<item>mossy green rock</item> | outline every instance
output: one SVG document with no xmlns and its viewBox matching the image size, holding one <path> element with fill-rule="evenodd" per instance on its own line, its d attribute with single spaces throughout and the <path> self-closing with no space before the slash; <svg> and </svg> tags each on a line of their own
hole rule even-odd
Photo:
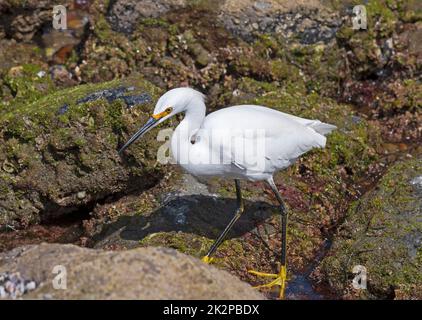
<svg viewBox="0 0 422 320">
<path fill-rule="evenodd" d="M 28 103 L 36 100 L 54 91 L 55 87 L 50 77 L 46 75 L 46 73 L 41 66 L 33 64 L 22 64 L 24 65 L 12 67 L 2 77 L 0 72 L 0 96 L 2 100 L 0 103 L 0 112 L 2 112 L 6 109 L 17 103 Z"/>
<path fill-rule="evenodd" d="M 376 188 L 352 206 L 343 225 L 339 231 L 330 253 L 323 262 L 322 269 L 330 284 L 334 288 L 341 294 L 365 299 L 380 298 L 422 298 L 422 187 L 421 183 L 422 169 L 422 159 L 418 158 L 398 163 L 391 167 L 379 183 Z M 352 281 L 354 277 L 352 270 L 355 265 L 363 265 L 367 271 L 367 290 L 355 290 L 352 286 Z"/>
<path fill-rule="evenodd" d="M 140 144 L 135 144 L 122 159 L 116 151 L 134 131 L 146 120 L 153 105 L 148 103 L 130 108 L 121 100 L 117 99 L 112 102 L 101 99 L 85 103 L 76 103 L 80 99 L 100 90 L 115 88 L 121 86 L 133 86 L 135 90 L 128 94 L 148 93 L 155 102 L 160 93 L 159 89 L 145 81 L 128 79 L 124 81 L 115 81 L 94 85 L 84 85 L 56 92 L 36 100 L 24 103 L 19 101 L 0 110 L 0 224 L 11 224 L 17 226 L 24 226 L 74 211 L 122 191 L 141 190 L 156 182 L 160 175 L 161 169 L 156 166 L 154 148 L 159 147 L 154 135 L 150 135 Z"/>
</svg>

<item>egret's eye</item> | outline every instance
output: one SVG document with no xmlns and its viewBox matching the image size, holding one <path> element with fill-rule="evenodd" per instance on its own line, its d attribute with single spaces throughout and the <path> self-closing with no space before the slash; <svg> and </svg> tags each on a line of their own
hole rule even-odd
<svg viewBox="0 0 422 320">
<path fill-rule="evenodd" d="M 171 107 L 169 107 L 165 109 L 166 114 L 167 113 L 171 113 L 173 110 L 173 108 Z"/>
</svg>

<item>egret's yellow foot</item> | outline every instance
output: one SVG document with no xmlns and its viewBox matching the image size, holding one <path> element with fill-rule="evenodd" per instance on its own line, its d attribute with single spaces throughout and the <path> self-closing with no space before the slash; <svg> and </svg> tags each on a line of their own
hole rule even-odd
<svg viewBox="0 0 422 320">
<path fill-rule="evenodd" d="M 209 264 L 215 259 L 213 257 L 205 256 L 201 259 L 204 263 Z"/>
<path fill-rule="evenodd" d="M 285 287 L 287 275 L 287 271 L 286 266 L 281 266 L 279 274 L 274 274 L 258 272 L 253 270 L 249 270 L 248 272 L 257 276 L 270 278 L 274 278 L 274 280 L 266 284 L 261 285 L 254 287 L 257 288 L 271 288 L 274 286 L 279 285 L 280 287 L 279 297 L 280 299 L 284 299 Z"/>
</svg>

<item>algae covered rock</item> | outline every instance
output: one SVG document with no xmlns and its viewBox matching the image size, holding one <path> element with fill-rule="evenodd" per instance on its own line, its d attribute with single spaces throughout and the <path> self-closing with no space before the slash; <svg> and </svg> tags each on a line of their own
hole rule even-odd
<svg viewBox="0 0 422 320">
<path fill-rule="evenodd" d="M 361 298 L 422 298 L 422 187 L 421 183 L 422 171 L 422 164 L 421 157 L 397 163 L 391 167 L 372 192 L 366 195 L 352 206 L 343 225 L 339 230 L 329 254 L 323 261 L 322 270 L 331 286 L 341 294 Z M 367 290 L 354 290 L 352 286 L 354 275 L 351 270 L 357 265 L 365 266 L 367 273 Z"/>
<path fill-rule="evenodd" d="M 6 71 L 2 71 L 0 67 L 0 96 L 2 100 L 0 103 L 0 112 L 2 112 L 13 104 L 20 103 L 28 103 L 36 100 L 54 91 L 55 86 L 51 78 L 46 73 L 45 69 L 39 65 L 31 64 L 23 64 L 12 67 Z"/>
<path fill-rule="evenodd" d="M 230 105 L 249 103 L 267 106 L 285 112 L 309 118 L 317 118 L 325 122 L 334 124 L 339 128 L 328 136 L 326 148 L 312 151 L 302 157 L 291 167 L 275 175 L 275 180 L 289 208 L 290 216 L 288 232 L 288 246 L 289 272 L 294 280 L 294 273 L 302 273 L 311 264 L 318 260 L 332 230 L 341 220 L 349 201 L 358 195 L 358 189 L 362 180 L 368 181 L 368 174 L 379 161 L 374 149 L 377 143 L 377 130 L 370 127 L 364 119 L 357 121 L 350 107 L 313 93 L 307 94 L 304 81 L 284 79 L 284 89 L 274 84 L 244 77 L 238 80 L 236 93 L 221 97 Z M 124 249 L 142 246 L 159 246 L 170 247 L 199 258 L 205 253 L 230 220 L 236 206 L 236 198 L 233 181 L 220 179 L 199 181 L 188 175 L 180 175 L 177 170 L 171 170 L 172 175 L 137 197 L 125 197 L 114 203 L 97 206 L 93 213 L 91 223 L 98 227 L 88 226 L 91 245 L 97 248 L 110 249 Z M 281 237 L 280 215 L 271 191 L 263 182 L 242 182 L 242 190 L 245 201 L 245 212 L 235 225 L 222 245 L 216 253 L 214 262 L 218 267 L 229 271 L 245 281 L 256 284 L 257 279 L 246 271 L 250 269 L 277 272 L 280 259 Z M 290 297 L 294 287 L 288 285 L 286 296 Z"/>
<path fill-rule="evenodd" d="M 341 75 L 342 81 L 341 95 L 342 99 L 363 109 L 367 108 L 371 113 L 380 118 L 394 116 L 407 112 L 416 113 L 421 107 L 421 85 L 417 78 L 421 71 L 422 53 L 420 42 L 422 32 L 421 15 L 422 6 L 420 1 L 399 1 L 369 0 L 366 5 L 368 27 L 364 30 L 352 30 L 352 15 L 348 15 L 336 35 L 337 42 L 340 48 L 347 52 L 341 57 L 346 63 L 344 68 L 349 71 Z M 413 118 L 409 117 L 407 121 L 411 122 Z M 392 132 L 392 127 L 387 129 Z M 393 130 L 400 130 L 398 127 Z"/>
<path fill-rule="evenodd" d="M 161 175 L 160 168 L 156 167 L 154 148 L 158 144 L 152 134 L 146 138 L 143 144 L 134 146 L 123 159 L 117 153 L 118 148 L 147 118 L 153 103 L 159 95 L 159 90 L 144 80 L 117 81 L 95 85 L 85 85 L 53 93 L 34 101 L 11 104 L 0 111 L 0 224 L 9 224 L 17 226 L 26 226 L 31 223 L 57 217 L 63 214 L 76 211 L 122 191 L 141 190 L 153 184 Z"/>
<path fill-rule="evenodd" d="M 142 248 L 133 250 L 114 252 L 81 248 L 73 245 L 42 244 L 39 245 L 20 247 L 8 252 L 0 254 L 0 273 L 19 273 L 20 277 L 35 284 L 28 293 L 24 294 L 21 298 L 36 299 L 184 299 L 251 299 L 255 300 L 264 299 L 261 294 L 225 271 L 221 271 L 198 260 L 171 249 L 159 248 Z M 61 284 L 66 286 L 66 290 L 56 290 L 53 286 L 55 277 L 61 278 Z M 62 278 L 66 270 L 66 279 Z"/>
</svg>

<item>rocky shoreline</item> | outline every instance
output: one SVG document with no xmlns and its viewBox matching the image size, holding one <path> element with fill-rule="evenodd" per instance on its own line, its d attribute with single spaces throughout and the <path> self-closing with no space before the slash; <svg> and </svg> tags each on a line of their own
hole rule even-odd
<svg viewBox="0 0 422 320">
<path fill-rule="evenodd" d="M 310 152 L 287 170 L 278 174 L 275 180 L 291 211 L 289 234 L 289 268 L 292 275 L 290 299 L 323 298 L 350 299 L 404 299 L 421 297 L 421 227 L 419 219 L 421 203 L 418 180 L 422 174 L 420 166 L 421 111 L 422 14 L 418 1 L 367 1 L 368 31 L 351 29 L 351 2 L 340 5 L 326 1 L 182 1 L 86 1 L 67 1 L 70 29 L 63 35 L 50 27 L 49 15 L 54 1 L 0 1 L 0 95 L 0 250 L 4 256 L 13 248 L 46 242 L 65 243 L 123 254 L 141 247 L 166 247 L 199 258 L 226 224 L 235 202 L 234 187 L 227 181 L 198 181 L 172 165 L 161 165 L 155 161 L 156 151 L 162 143 L 152 134 L 131 149 L 125 159 L 118 157 L 116 150 L 144 121 L 160 94 L 172 87 L 189 85 L 206 93 L 208 112 L 228 105 L 248 103 L 265 105 L 278 110 L 335 124 L 339 129 L 328 138 L 327 149 Z M 250 284 L 256 284 L 256 279 L 246 271 L 254 268 L 272 273 L 277 267 L 280 244 L 280 219 L 269 192 L 262 193 L 262 184 L 245 183 L 246 212 L 218 253 L 215 266 Z M 353 265 L 366 265 L 368 272 L 368 290 L 357 290 L 352 287 Z M 389 250 L 392 241 L 405 246 L 409 250 Z M 372 246 L 383 247 L 382 254 L 365 253 Z M 310 294 L 301 295 L 301 287 L 311 287 Z M 8 264 L 3 264 L 4 272 L 12 272 Z M 359 244 L 367 248 L 360 253 Z"/>
</svg>

